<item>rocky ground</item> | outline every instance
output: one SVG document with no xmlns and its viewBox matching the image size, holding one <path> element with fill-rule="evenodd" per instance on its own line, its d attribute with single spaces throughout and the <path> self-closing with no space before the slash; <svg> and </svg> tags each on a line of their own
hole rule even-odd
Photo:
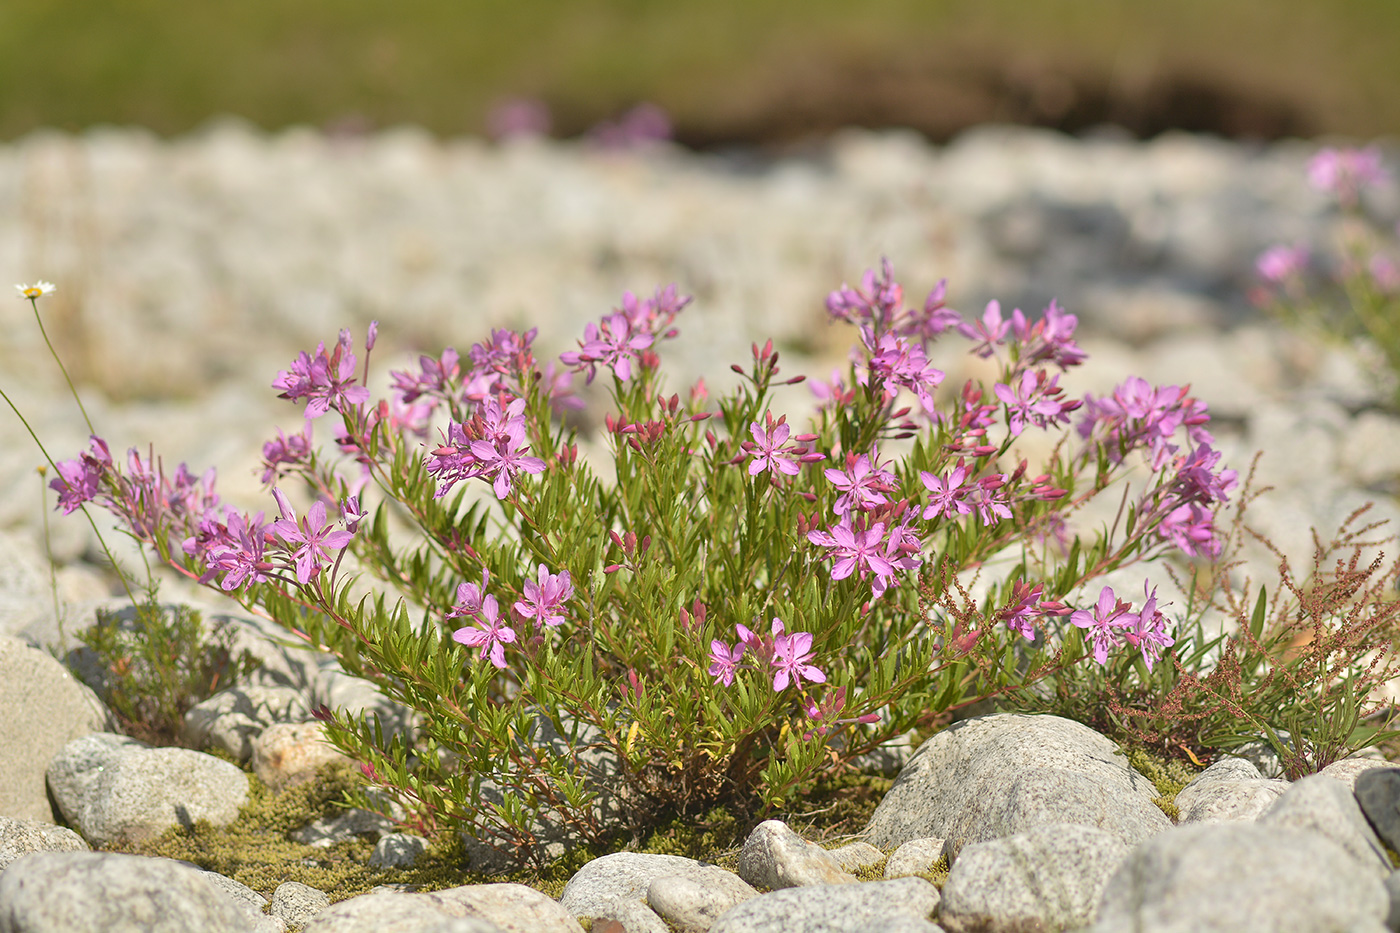
<svg viewBox="0 0 1400 933">
<path fill-rule="evenodd" d="M 788 370 L 826 374 L 850 337 L 824 321 L 823 295 L 888 255 L 911 296 L 948 276 L 952 306 L 975 314 L 989 297 L 1037 313 L 1052 296 L 1078 316 L 1090 363 L 1064 380 L 1072 393 L 1106 392 L 1129 375 L 1191 387 L 1211 408 L 1222 450 L 1241 470 L 1260 451 L 1258 482 L 1276 487 L 1251 507 L 1250 522 L 1305 567 L 1313 528 L 1328 531 L 1367 500 L 1378 518 L 1394 518 L 1400 435 L 1386 379 L 1364 350 L 1291 334 L 1250 307 L 1253 257 L 1273 242 L 1327 237 L 1334 217 L 1305 183 L 1306 142 L 1254 147 L 1180 135 L 1143 143 L 986 128 L 938 149 L 907 135 L 841 134 L 820 154 L 776 163 L 665 150 L 605 154 L 560 144 L 441 143 L 409 129 L 346 142 L 297 131 L 266 138 L 232 124 L 167 144 L 132 130 L 34 136 L 0 149 L 0 268 L 13 282 L 52 279 L 60 290 L 41 306 L 99 428 L 117 450 L 154 442 L 167 461 L 220 466 L 220 492 L 239 505 L 268 508 L 256 474 L 261 442 L 300 418 L 266 386 L 298 351 L 380 320 L 379 373 L 448 344 L 464 349 L 494 325 L 539 326 L 544 350 L 558 352 L 621 295 L 674 281 L 697 298 L 664 356 L 678 387 L 700 375 L 719 388 L 752 341 L 775 337 Z M 994 716 L 939 735 L 907 762 L 859 848 L 822 856 L 775 824 L 756 827 L 734 872 L 622 852 L 589 863 L 557 900 L 517 886 L 471 886 L 429 895 L 377 892 L 320 911 L 305 929 L 572 930 L 580 917 L 614 918 L 622 930 L 900 930 L 1049 928 L 1384 930 L 1395 880 L 1385 846 L 1400 850 L 1394 772 L 1358 777 L 1359 762 L 1289 785 L 1236 758 L 1215 766 L 1178 797 L 1177 827 L 1151 802 L 1156 794 L 1101 738 L 1078 724 Z M 199 818 L 232 819 L 248 784 L 245 770 L 191 750 L 148 750 L 109 735 L 111 719 L 43 650 L 59 640 L 49 587 L 37 451 L 21 424 L 0 416 L 0 635 L 0 738 L 0 864 L 37 850 L 0 874 L 0 929 L 274 929 L 308 921 L 318 893 L 289 887 L 264 916 L 259 894 L 177 864 L 79 851 L 129 830 Z M 262 675 L 205 712 L 203 740 L 256 768 L 257 748 L 305 748 L 305 709 L 325 699 L 355 708 L 376 698 L 319 661 L 269 655 Z M 87 432 L 44 352 L 26 303 L 1 304 L 0 379 L 56 458 L 78 452 Z M 70 625 L 81 624 L 110 593 L 87 528 L 55 517 L 48 536 Z M 417 844 L 388 833 L 374 855 L 385 865 Z M 943 890 L 921 877 L 941 854 L 953 857 Z M 1269 580 L 1273 559 L 1256 550 L 1244 572 Z M 952 352 L 940 361 L 956 379 L 970 364 Z"/>
</svg>

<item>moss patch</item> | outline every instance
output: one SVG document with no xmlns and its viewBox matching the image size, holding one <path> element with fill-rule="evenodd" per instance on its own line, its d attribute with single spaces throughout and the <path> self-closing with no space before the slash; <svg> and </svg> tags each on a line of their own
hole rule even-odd
<svg viewBox="0 0 1400 933">
<path fill-rule="evenodd" d="M 374 869 L 367 864 L 374 844 L 364 837 L 322 849 L 292 841 L 291 834 L 314 821 L 341 814 L 347 794 L 360 778 L 353 768 L 342 764 L 322 769 L 316 780 L 275 794 L 250 774 L 250 796 L 238 819 L 223 828 L 201 821 L 189 828 L 175 828 L 148 842 L 109 845 L 108 850 L 184 860 L 239 881 L 268 898 L 279 884 L 293 880 L 319 889 L 338 902 L 390 883 L 425 892 L 469 884 L 509 881 L 525 884 L 557 900 L 570 877 L 588 860 L 621 849 L 692 857 L 735 871 L 741 845 L 757 821 L 717 806 L 698 819 L 677 817 L 660 826 L 635 845 L 618 844 L 600 848 L 579 847 L 543 870 L 525 869 L 501 876 L 469 872 L 463 848 L 456 838 L 436 840 L 412 868 Z M 864 826 L 892 782 L 880 776 L 850 774 L 820 783 L 786 810 L 771 815 L 786 822 L 805 838 L 830 846 L 842 845 Z"/>
<path fill-rule="evenodd" d="M 1152 782 L 1160 795 L 1152 800 L 1174 824 L 1179 818 L 1179 810 L 1175 804 L 1176 795 L 1202 770 L 1177 759 L 1167 759 L 1156 755 L 1141 747 L 1124 748 L 1123 753 L 1132 768 Z"/>
</svg>

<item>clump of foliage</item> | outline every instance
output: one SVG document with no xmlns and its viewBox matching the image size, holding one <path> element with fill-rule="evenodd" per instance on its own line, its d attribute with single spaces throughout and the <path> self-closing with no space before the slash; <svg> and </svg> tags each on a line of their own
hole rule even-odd
<svg viewBox="0 0 1400 933">
<path fill-rule="evenodd" d="M 235 650 L 235 633 L 228 620 L 220 619 L 207 629 L 201 614 L 189 606 L 162 604 L 153 586 L 141 600 L 122 610 L 98 609 L 95 624 L 76 636 L 88 652 L 79 651 L 70 656 L 71 664 L 112 710 L 121 732 L 156 746 L 180 745 L 184 714 L 193 706 L 255 669 L 259 662 L 250 652 Z"/>
<path fill-rule="evenodd" d="M 1040 685 L 1040 692 L 1022 691 L 1014 700 L 1020 708 L 1055 713 L 1084 722 L 1127 746 L 1201 767 L 1215 755 L 1263 739 L 1279 757 L 1289 780 L 1313 773 L 1342 758 L 1400 736 L 1392 727 L 1396 711 L 1382 689 L 1400 672 L 1397 638 L 1400 634 L 1400 562 L 1376 550 L 1396 543 L 1395 537 L 1377 535 L 1382 523 L 1361 524 L 1369 504 L 1348 517 L 1329 541 L 1315 535 L 1312 569 L 1301 578 L 1272 543 L 1248 529 L 1243 520 L 1251 494 L 1242 497 L 1228 537 L 1228 556 L 1236 555 L 1246 536 L 1265 544 L 1279 559 L 1274 589 L 1233 578 L 1238 562 L 1231 559 L 1191 579 L 1192 603 L 1179 631 L 1186 632 L 1154 672 L 1130 661 L 1114 662 L 1103 668 L 1067 667 Z"/>
</svg>

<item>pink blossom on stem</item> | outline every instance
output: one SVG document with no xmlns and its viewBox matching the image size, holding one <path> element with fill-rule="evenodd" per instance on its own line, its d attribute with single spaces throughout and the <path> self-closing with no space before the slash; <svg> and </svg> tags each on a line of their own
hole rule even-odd
<svg viewBox="0 0 1400 933">
<path fill-rule="evenodd" d="M 866 511 L 889 502 L 886 493 L 892 493 L 897 489 L 898 479 L 893 473 L 883 468 L 879 463 L 877 450 L 872 449 L 871 454 L 847 455 L 845 470 L 827 468 L 823 475 L 843 493 L 834 504 L 836 515 L 846 515 L 853 511 Z"/>
<path fill-rule="evenodd" d="M 570 599 L 574 593 L 569 572 L 565 570 L 557 574 L 550 574 L 546 565 L 538 565 L 537 580 L 525 580 L 523 584 L 523 598 L 514 603 L 513 610 L 521 621 L 533 621 L 537 630 L 545 626 L 559 626 L 565 619 L 559 610 L 563 603 Z"/>
<path fill-rule="evenodd" d="M 732 685 L 736 672 L 745 652 L 745 646 L 741 643 L 732 647 L 717 639 L 711 642 L 710 658 L 711 662 L 708 673 L 715 678 L 715 682 L 727 686 Z"/>
<path fill-rule="evenodd" d="M 1313 187 L 1335 196 L 1342 205 L 1349 207 L 1354 206 L 1359 200 L 1361 192 L 1367 187 L 1386 183 L 1390 176 L 1383 166 L 1381 152 L 1378 146 L 1370 146 L 1363 149 L 1325 147 L 1310 160 L 1307 169 L 1309 180 Z"/>
<path fill-rule="evenodd" d="M 313 420 L 306 420 L 303 431 L 289 436 L 279 429 L 277 438 L 268 441 L 262 446 L 264 472 L 260 481 L 266 486 L 287 473 L 282 467 L 301 465 L 305 463 L 311 452 Z"/>
<path fill-rule="evenodd" d="M 1095 661 L 1102 665 L 1106 664 L 1109 650 L 1122 644 L 1120 630 L 1123 626 L 1122 620 L 1132 607 L 1129 602 L 1117 599 L 1112 587 L 1104 586 L 1093 609 L 1073 611 L 1069 621 L 1077 627 L 1084 629 L 1092 643 L 1092 655 Z"/>
<path fill-rule="evenodd" d="M 326 504 L 318 499 L 311 507 L 305 519 L 298 521 L 290 503 L 280 489 L 274 487 L 272 493 L 279 507 L 281 518 L 272 524 L 271 529 L 286 544 L 293 547 L 292 556 L 298 581 L 304 585 L 321 570 L 322 562 L 329 559 L 329 551 L 342 549 L 352 540 L 353 534 L 344 530 L 331 530 L 328 525 Z"/>
<path fill-rule="evenodd" d="M 982 317 L 973 321 L 965 321 L 957 325 L 958 332 L 970 340 L 979 341 L 970 351 L 981 358 L 988 358 L 994 354 L 996 346 L 1004 344 L 1012 322 L 1003 320 L 1000 303 L 992 299 L 986 306 Z"/>
<path fill-rule="evenodd" d="M 504 645 L 516 642 L 517 636 L 500 615 L 498 603 L 494 596 L 486 595 L 482 601 L 479 612 L 475 613 L 475 627 L 469 626 L 454 630 L 452 638 L 465 646 L 479 648 L 479 659 L 488 658 L 497 669 L 505 670 Z"/>
<path fill-rule="evenodd" d="M 946 478 L 937 476 L 928 471 L 920 471 L 920 480 L 932 495 L 930 503 L 923 511 L 922 517 L 926 520 L 938 517 L 949 518 L 970 513 L 974 508 L 978 486 L 968 482 L 970 471 L 960 457 L 955 467 Z"/>
<path fill-rule="evenodd" d="M 1174 639 L 1167 634 L 1165 616 L 1157 607 L 1156 587 L 1149 592 L 1145 581 L 1144 588 L 1146 600 L 1140 612 L 1135 614 L 1126 614 L 1121 617 L 1123 624 L 1121 630 L 1124 641 L 1140 651 L 1147 669 L 1151 671 L 1164 648 L 1174 645 Z"/>
<path fill-rule="evenodd" d="M 782 691 L 791 683 L 800 688 L 802 680 L 818 683 L 825 683 L 826 677 L 820 669 L 808 663 L 813 656 L 811 648 L 813 639 L 812 634 L 804 632 L 785 633 L 783 621 L 775 616 L 772 623 L 774 647 L 771 663 L 774 669 L 773 688 L 775 692 Z"/>
<path fill-rule="evenodd" d="M 824 455 L 814 453 L 807 447 L 788 444 L 791 428 L 786 423 L 785 414 L 774 421 L 770 411 L 765 416 L 766 426 L 753 421 L 749 428 L 754 441 L 746 441 L 741 445 L 744 453 L 755 458 L 748 466 L 749 475 L 756 475 L 767 469 L 787 475 L 796 475 L 800 470 L 800 463 L 824 459 Z M 799 435 L 792 438 L 795 442 L 815 440 L 815 435 Z"/>
<path fill-rule="evenodd" d="M 102 478 L 114 465 L 108 446 L 104 440 L 94 435 L 90 439 L 90 452 L 81 454 L 78 458 L 60 461 L 56 464 L 58 476 L 49 482 L 49 487 L 58 492 L 58 503 L 66 516 L 97 496 L 100 490 Z"/>
<path fill-rule="evenodd" d="M 370 391 L 364 386 L 355 384 L 356 358 L 350 349 L 351 343 L 348 331 L 342 331 L 333 351 L 328 355 L 323 342 L 319 344 L 315 356 L 301 352 L 288 370 L 280 371 L 272 387 L 282 390 L 280 397 L 292 400 L 308 398 L 304 413 L 304 418 L 313 419 L 324 415 L 333 408 L 343 413 L 368 400 Z"/>
<path fill-rule="evenodd" d="M 1260 255 L 1255 264 L 1256 273 L 1266 282 L 1277 285 L 1294 280 L 1306 269 L 1310 256 L 1308 248 L 1303 245 L 1292 246 L 1274 245 Z"/>
<path fill-rule="evenodd" d="M 609 367 L 620 382 L 627 382 L 631 377 L 638 352 L 651 346 L 654 340 L 653 334 L 635 331 L 627 316 L 622 313 L 614 313 L 598 323 L 589 322 L 585 327 L 584 337 L 577 351 L 569 351 L 560 355 L 560 360 L 575 371 L 586 371 L 586 383 L 592 383 L 599 365 Z"/>
<path fill-rule="evenodd" d="M 810 530 L 807 536 L 810 542 L 831 549 L 831 555 L 835 560 L 831 573 L 832 580 L 842 580 L 858 571 L 863 579 L 868 572 L 875 574 L 874 587 L 878 588 L 877 596 L 882 593 L 896 573 L 896 568 L 885 555 L 885 524 L 880 521 L 864 528 L 864 521 L 852 525 L 851 516 L 847 515 L 828 531 Z"/>
</svg>

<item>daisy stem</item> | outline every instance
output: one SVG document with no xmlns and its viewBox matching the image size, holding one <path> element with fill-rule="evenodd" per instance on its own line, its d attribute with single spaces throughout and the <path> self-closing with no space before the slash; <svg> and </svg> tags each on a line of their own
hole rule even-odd
<svg viewBox="0 0 1400 933">
<path fill-rule="evenodd" d="M 30 300 L 39 329 L 48 348 L 63 375 L 92 435 L 96 436 L 96 431 L 71 378 L 49 338 L 37 308 L 37 299 L 31 296 Z"/>
</svg>

